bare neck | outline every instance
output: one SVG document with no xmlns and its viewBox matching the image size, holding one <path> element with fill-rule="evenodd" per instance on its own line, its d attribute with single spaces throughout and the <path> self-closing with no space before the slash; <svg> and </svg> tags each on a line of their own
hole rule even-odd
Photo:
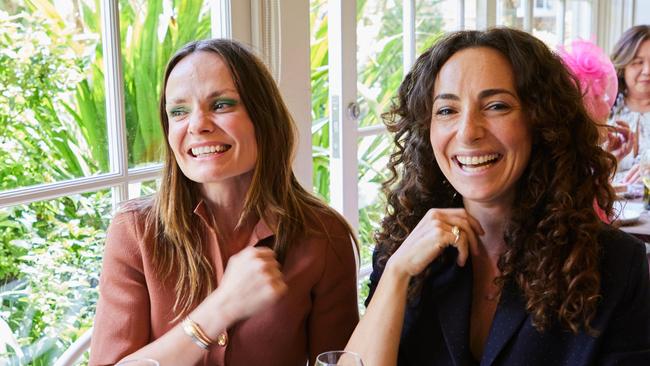
<svg viewBox="0 0 650 366">
<path fill-rule="evenodd" d="M 244 175 L 230 179 L 224 182 L 208 183 L 201 185 L 201 191 L 203 198 L 209 209 L 215 224 L 219 230 L 220 234 L 228 237 L 243 228 L 238 228 L 238 223 L 243 212 L 246 195 L 250 186 L 251 178 L 251 174 L 244 174 Z M 246 218 L 243 227 L 252 226 L 247 222 L 253 218 Z"/>
<path fill-rule="evenodd" d="M 635 112 L 641 112 L 641 113 L 650 111 L 650 93 L 639 94 L 633 92 L 629 92 L 625 99 L 625 102 L 629 109 Z"/>
<path fill-rule="evenodd" d="M 478 220 L 484 231 L 484 235 L 478 236 L 478 247 L 471 250 L 473 261 L 477 260 L 482 261 L 488 259 L 495 268 L 501 254 L 505 251 L 505 247 L 504 236 L 505 228 L 510 216 L 511 209 L 510 205 L 497 205 L 483 204 L 466 201 L 465 208 L 471 216 Z"/>
</svg>

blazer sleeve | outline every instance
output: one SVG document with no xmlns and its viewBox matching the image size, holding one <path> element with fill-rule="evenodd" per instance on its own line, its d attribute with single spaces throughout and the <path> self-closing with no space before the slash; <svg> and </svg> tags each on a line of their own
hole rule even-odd
<svg viewBox="0 0 650 366">
<path fill-rule="evenodd" d="M 380 250 L 377 244 L 373 252 L 372 261 L 372 271 L 369 278 L 369 285 L 368 283 L 369 290 L 368 295 L 364 302 L 364 306 L 368 307 L 380 280 L 384 270 L 384 266 L 379 264 L 379 258 L 381 254 Z"/>
<path fill-rule="evenodd" d="M 635 245 L 629 263 L 627 278 L 618 284 L 625 287 L 622 297 L 615 308 L 604 335 L 602 352 L 599 363 L 603 365 L 650 365 L 650 279 L 648 273 L 648 264 L 645 252 L 645 248 L 641 245 Z M 618 265 L 625 266 L 624 262 Z"/>
<path fill-rule="evenodd" d="M 143 268 L 142 254 L 140 249 L 141 241 L 138 223 L 134 212 L 117 213 L 108 229 L 101 274 L 99 284 L 99 298 L 94 323 L 90 354 L 90 365 L 112 365 L 125 356 L 145 346 L 150 340 L 150 309 L 149 296 Z"/>
<path fill-rule="evenodd" d="M 309 353 L 310 365 L 313 365 L 318 354 L 326 351 L 343 350 L 359 320 L 357 297 L 357 265 L 353 247 L 354 243 L 351 239 L 344 225 L 336 220 L 332 220 L 336 222 L 328 229 L 329 236 L 324 255 L 324 268 L 320 278 L 312 290 L 312 308 L 308 319 Z"/>
</svg>

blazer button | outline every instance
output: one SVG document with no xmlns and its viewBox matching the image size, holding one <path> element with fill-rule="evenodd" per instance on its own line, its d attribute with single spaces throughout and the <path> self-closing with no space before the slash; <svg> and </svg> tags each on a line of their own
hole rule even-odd
<svg viewBox="0 0 650 366">
<path fill-rule="evenodd" d="M 228 336 L 226 332 L 222 332 L 217 336 L 217 340 L 216 342 L 218 346 L 222 347 L 226 347 L 228 342 Z"/>
</svg>

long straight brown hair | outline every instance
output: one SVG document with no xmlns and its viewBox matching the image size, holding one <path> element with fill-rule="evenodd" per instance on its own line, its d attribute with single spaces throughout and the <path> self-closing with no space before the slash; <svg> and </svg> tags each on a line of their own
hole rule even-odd
<svg viewBox="0 0 650 366">
<path fill-rule="evenodd" d="M 265 65 L 242 44 L 233 40 L 212 39 L 197 41 L 187 44 L 172 56 L 167 65 L 162 86 L 159 109 L 161 124 L 166 137 L 170 128 L 165 106 L 166 100 L 165 90 L 170 73 L 179 62 L 194 52 L 207 52 L 217 54 L 228 67 L 238 92 L 254 126 L 258 153 L 251 184 L 247 192 L 239 223 L 249 217 L 259 217 L 271 224 L 274 237 L 272 248 L 281 264 L 287 253 L 306 231 L 305 223 L 308 215 L 317 219 L 322 214 L 334 216 L 346 226 L 351 237 L 357 245 L 353 232 L 343 217 L 302 188 L 295 177 L 291 167 L 296 139 L 296 127 L 276 85 Z M 177 275 L 175 285 L 176 302 L 173 309 L 178 317 L 188 312 L 214 289 L 213 270 L 205 254 L 204 231 L 201 221 L 194 217 L 193 210 L 201 199 L 197 185 L 182 173 L 166 138 L 163 175 L 159 192 L 147 203 L 145 232 L 154 238 L 152 252 L 155 271 L 164 279 L 173 274 Z M 327 234 L 324 226 L 321 231 Z"/>
</svg>

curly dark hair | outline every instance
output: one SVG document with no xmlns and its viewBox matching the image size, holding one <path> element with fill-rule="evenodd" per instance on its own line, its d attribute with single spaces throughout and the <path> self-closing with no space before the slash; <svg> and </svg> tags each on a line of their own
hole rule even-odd
<svg viewBox="0 0 650 366">
<path fill-rule="evenodd" d="M 508 283 L 516 285 L 525 297 L 526 309 L 532 316 L 534 326 L 542 333 L 555 321 L 576 334 L 581 328 L 593 333 L 590 323 L 594 317 L 600 300 L 599 245 L 597 239 L 601 223 L 594 209 L 594 202 L 610 215 L 615 194 L 609 181 L 615 171 L 616 159 L 599 147 L 597 126 L 585 110 L 579 85 L 557 56 L 543 43 L 528 33 L 508 28 L 496 28 L 485 31 L 459 31 L 447 35 L 420 56 L 400 86 L 395 104 L 384 116 L 386 126 L 394 135 L 395 148 L 389 159 L 388 167 L 392 174 L 383 186 L 388 202 L 387 212 L 380 231 L 376 236 L 378 265 L 383 268 L 387 261 L 430 208 L 464 207 L 462 198 L 445 178 L 434 158 L 429 138 L 434 83 L 441 68 L 452 55 L 461 50 L 474 47 L 487 47 L 497 50 L 509 60 L 514 74 L 516 90 L 532 132 L 532 149 L 529 162 L 517 184 L 512 215 L 503 235 L 506 247 L 497 264 L 501 274 L 495 282 L 501 288 Z M 410 282 L 409 299 L 416 297 L 429 272 L 425 271 Z"/>
</svg>

